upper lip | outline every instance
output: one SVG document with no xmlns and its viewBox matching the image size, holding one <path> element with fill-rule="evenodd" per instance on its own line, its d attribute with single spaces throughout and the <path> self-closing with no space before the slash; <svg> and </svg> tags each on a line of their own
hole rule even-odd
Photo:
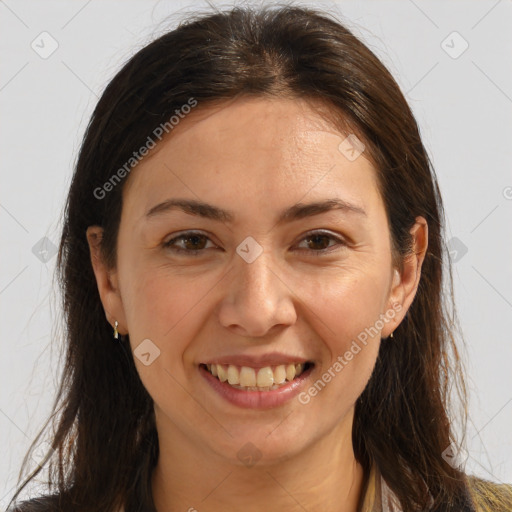
<svg viewBox="0 0 512 512">
<path fill-rule="evenodd" d="M 216 364 L 240 366 L 244 366 L 258 368 L 269 366 L 276 366 L 284 364 L 300 363 L 313 362 L 309 359 L 303 358 L 299 356 L 295 356 L 279 353 L 269 353 L 258 356 L 253 356 L 245 354 L 231 355 L 213 358 L 203 362 L 203 364 Z"/>
</svg>

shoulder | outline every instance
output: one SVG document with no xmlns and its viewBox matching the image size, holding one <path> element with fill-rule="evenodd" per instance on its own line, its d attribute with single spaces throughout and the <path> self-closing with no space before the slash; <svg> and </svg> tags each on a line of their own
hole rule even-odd
<svg viewBox="0 0 512 512">
<path fill-rule="evenodd" d="M 512 512 L 512 484 L 495 483 L 475 476 L 467 476 L 468 486 L 471 496 L 475 503 L 476 512 Z"/>
</svg>

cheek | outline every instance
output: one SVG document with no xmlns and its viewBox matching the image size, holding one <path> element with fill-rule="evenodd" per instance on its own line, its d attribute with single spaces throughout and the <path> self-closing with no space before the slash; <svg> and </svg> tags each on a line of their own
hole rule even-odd
<svg viewBox="0 0 512 512">
<path fill-rule="evenodd" d="M 345 411 L 355 402 L 364 389 L 372 373 L 380 346 L 380 334 L 386 313 L 383 309 L 386 302 L 387 281 L 383 275 L 377 272 L 373 274 L 355 270 L 351 272 L 346 271 L 336 279 L 325 281 L 320 292 L 316 294 L 316 300 L 310 304 L 317 315 L 313 328 L 321 337 L 328 354 L 323 360 L 314 385 L 298 401 L 304 404 L 314 402 L 324 411 Z"/>
<path fill-rule="evenodd" d="M 198 277 L 191 274 L 181 275 L 174 270 L 171 272 L 168 266 L 152 267 L 148 265 L 142 272 L 126 272 L 126 279 L 123 294 L 128 298 L 124 303 L 132 349 L 137 357 L 137 347 L 145 340 L 149 339 L 158 348 L 159 356 L 152 365 L 153 372 L 158 367 L 161 378 L 166 370 L 183 378 L 187 367 L 184 360 L 187 354 L 187 347 L 199 334 L 205 318 L 209 314 L 205 310 L 208 294 L 219 285 L 220 277 L 209 274 L 204 274 Z M 142 373 L 146 368 L 135 361 Z"/>
<path fill-rule="evenodd" d="M 351 340 L 356 338 L 362 332 L 373 327 L 380 331 L 382 327 L 381 322 L 377 322 L 381 316 L 387 303 L 389 280 L 385 269 L 361 265 L 356 268 L 342 268 L 334 272 L 319 276 L 315 279 L 310 278 L 304 279 L 301 289 L 309 301 L 308 305 L 323 326 L 322 331 L 322 337 L 330 349 L 332 356 L 338 355 L 346 350 Z M 372 328 L 370 337 L 380 338 Z"/>
<path fill-rule="evenodd" d="M 180 414 L 187 418 L 195 418 L 195 421 L 204 423 L 204 412 L 190 396 L 184 385 L 188 378 L 187 370 L 190 366 L 184 363 L 185 354 L 190 341 L 196 336 L 201 323 L 194 321 L 199 313 L 206 291 L 211 287 L 195 286 L 193 278 L 170 276 L 169 269 L 153 268 L 146 270 L 138 275 L 132 273 L 123 292 L 130 296 L 125 308 L 135 365 L 144 386 L 156 404 L 168 410 L 169 404 L 180 404 Z"/>
<path fill-rule="evenodd" d="M 171 279 L 166 271 L 151 270 L 135 278 L 130 292 L 131 296 L 129 305 L 126 309 L 130 332 L 139 336 L 151 337 L 160 342 L 169 338 L 189 314 L 193 314 L 193 310 L 201 298 L 200 293 L 189 279 L 186 285 L 178 279 Z"/>
</svg>

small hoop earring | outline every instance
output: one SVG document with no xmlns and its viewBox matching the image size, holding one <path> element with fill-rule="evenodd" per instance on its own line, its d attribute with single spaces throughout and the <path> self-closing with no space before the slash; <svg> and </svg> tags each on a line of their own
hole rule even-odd
<svg viewBox="0 0 512 512">
<path fill-rule="evenodd" d="M 114 328 L 114 332 L 113 334 L 115 339 L 118 339 L 118 333 L 117 326 L 118 328 L 118 323 L 119 322 L 115 321 Z"/>
</svg>

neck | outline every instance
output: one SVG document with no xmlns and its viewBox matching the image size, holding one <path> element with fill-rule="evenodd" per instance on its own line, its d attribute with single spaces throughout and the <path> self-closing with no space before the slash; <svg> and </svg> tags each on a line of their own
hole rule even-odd
<svg viewBox="0 0 512 512">
<path fill-rule="evenodd" d="M 363 467 L 355 460 L 351 436 L 353 410 L 335 429 L 326 436 L 314 442 L 295 456 L 283 461 L 249 466 L 235 465 L 215 455 L 210 456 L 208 450 L 189 439 L 170 422 L 166 422 L 164 414 L 157 415 L 157 427 L 159 439 L 159 459 L 151 477 L 153 499 L 157 511 L 176 512 L 188 511 L 211 512 L 225 509 L 252 512 L 264 510 L 268 512 L 319 510 L 326 512 L 357 512 L 363 484 Z"/>
</svg>

